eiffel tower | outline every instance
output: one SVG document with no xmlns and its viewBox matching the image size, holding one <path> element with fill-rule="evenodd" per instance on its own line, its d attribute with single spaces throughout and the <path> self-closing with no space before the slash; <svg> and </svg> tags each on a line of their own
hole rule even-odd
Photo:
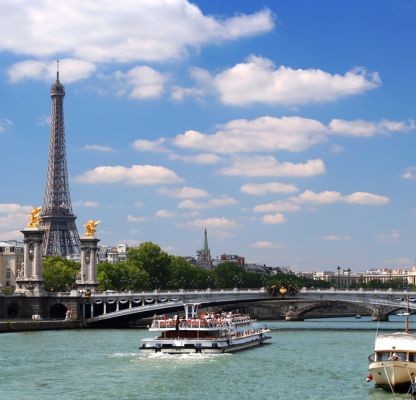
<svg viewBox="0 0 416 400">
<path fill-rule="evenodd" d="M 55 83 L 51 87 L 51 94 L 52 104 L 48 167 L 44 200 L 42 208 L 40 228 L 45 230 L 43 241 L 43 256 L 66 256 L 80 253 L 80 243 L 79 236 L 75 222 L 76 217 L 73 213 L 71 203 L 69 189 L 66 157 L 63 104 L 65 93 L 64 87 L 59 80 L 59 61 L 58 63 L 57 74 Z"/>
</svg>

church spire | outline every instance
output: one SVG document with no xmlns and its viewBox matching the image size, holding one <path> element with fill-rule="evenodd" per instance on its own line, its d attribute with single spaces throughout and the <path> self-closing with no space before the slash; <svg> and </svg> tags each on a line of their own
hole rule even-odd
<svg viewBox="0 0 416 400">
<path fill-rule="evenodd" d="M 207 231 L 205 227 L 204 234 L 204 242 L 203 247 L 201 250 L 197 251 L 197 264 L 205 268 L 212 268 L 212 262 L 210 252 L 208 245 Z"/>
</svg>

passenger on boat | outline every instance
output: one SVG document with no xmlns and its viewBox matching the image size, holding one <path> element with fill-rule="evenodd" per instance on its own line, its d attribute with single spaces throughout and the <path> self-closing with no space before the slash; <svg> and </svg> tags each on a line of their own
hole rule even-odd
<svg viewBox="0 0 416 400">
<path fill-rule="evenodd" d="M 393 352 L 389 358 L 389 361 L 396 361 L 400 359 L 396 352 Z"/>
<path fill-rule="evenodd" d="M 416 381 L 414 373 L 412 372 L 410 375 L 411 381 L 411 385 L 410 390 L 412 398 L 412 400 L 416 400 Z"/>
</svg>

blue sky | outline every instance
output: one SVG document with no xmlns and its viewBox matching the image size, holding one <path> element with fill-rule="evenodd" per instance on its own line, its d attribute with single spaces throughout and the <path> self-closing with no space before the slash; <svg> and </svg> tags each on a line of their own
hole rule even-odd
<svg viewBox="0 0 416 400">
<path fill-rule="evenodd" d="M 335 270 L 338 265 L 357 271 L 375 267 L 412 267 L 415 262 L 415 185 L 416 175 L 415 144 L 415 75 L 416 6 L 414 1 L 249 1 L 121 0 L 57 2 L 46 0 L 35 2 L 0 1 L 0 157 L 3 175 L 0 196 L 0 240 L 23 239 L 20 231 L 26 225 L 30 209 L 43 203 L 46 174 L 51 103 L 48 91 L 55 78 L 56 59 L 60 59 L 60 78 L 66 89 L 65 116 L 68 167 L 72 203 L 80 234 L 87 219 L 101 220 L 97 233 L 103 244 L 154 242 L 172 254 L 193 256 L 203 243 L 203 231 L 206 226 L 213 257 L 225 253 L 244 255 L 249 262 L 293 267 L 298 270 Z"/>
</svg>

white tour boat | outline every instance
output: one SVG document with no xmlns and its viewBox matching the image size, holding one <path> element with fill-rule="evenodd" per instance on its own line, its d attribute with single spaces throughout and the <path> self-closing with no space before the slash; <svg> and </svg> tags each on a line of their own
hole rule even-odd
<svg viewBox="0 0 416 400">
<path fill-rule="evenodd" d="M 268 334 L 270 330 L 265 325 L 258 323 L 247 315 L 225 312 L 219 314 L 205 313 L 197 314 L 198 304 L 184 304 L 185 312 L 184 319 L 177 316 L 173 318 L 155 316 L 149 331 L 158 332 L 157 336 L 153 338 L 146 338 L 141 341 L 140 350 L 174 354 L 201 353 L 222 353 L 240 350 L 262 344 L 266 340 L 270 338 Z"/>
<path fill-rule="evenodd" d="M 392 392 L 408 392 L 412 382 L 415 378 L 416 372 L 416 335 L 408 333 L 408 320 L 410 313 L 405 313 L 406 319 L 406 327 L 405 332 L 399 332 L 388 334 L 384 334 L 376 336 L 374 353 L 369 356 L 369 372 L 368 381 L 374 380 L 376 386 Z"/>
</svg>

